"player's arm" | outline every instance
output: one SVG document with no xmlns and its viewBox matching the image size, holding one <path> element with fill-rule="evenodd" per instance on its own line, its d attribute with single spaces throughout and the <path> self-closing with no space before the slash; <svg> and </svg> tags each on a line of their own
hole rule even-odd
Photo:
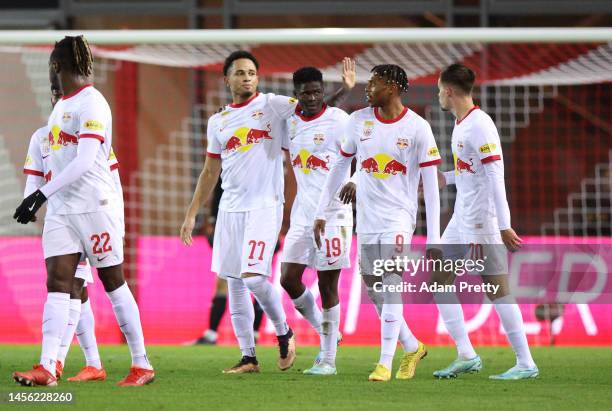
<svg viewBox="0 0 612 411">
<path fill-rule="evenodd" d="M 195 224 L 195 219 L 202 205 L 208 200 L 218 181 L 221 170 L 221 159 L 217 157 L 211 157 L 210 152 L 206 159 L 203 170 L 200 174 L 191 202 L 186 213 L 185 218 L 180 231 L 181 238 L 184 244 L 190 246 L 192 243 L 192 234 Z"/>
<path fill-rule="evenodd" d="M 511 222 L 510 211 L 506 196 L 504 174 L 504 170 L 501 147 L 501 142 L 494 123 L 491 121 L 480 123 L 478 128 L 475 129 L 473 142 L 478 146 L 475 149 L 485 170 L 488 188 L 493 196 L 498 222 L 502 239 L 509 251 L 516 251 L 520 246 L 522 241 L 511 227 Z"/>
<path fill-rule="evenodd" d="M 343 133 L 346 139 L 342 144 L 340 151 L 328 174 L 320 196 L 315 216 L 314 231 L 315 243 L 319 249 L 321 246 L 321 236 L 325 231 L 325 221 L 326 223 L 325 211 L 337 191 L 345 180 L 345 177 L 350 168 L 353 156 L 356 154 L 357 148 L 352 131 L 352 121 L 349 120 Z"/>
<path fill-rule="evenodd" d="M 429 123 L 423 120 L 421 124 L 421 128 L 418 141 L 419 164 L 423 185 L 423 189 L 426 212 L 427 236 L 427 246 L 428 250 L 438 247 L 431 247 L 440 243 L 440 204 L 437 165 L 441 163 L 439 152 Z"/>
<path fill-rule="evenodd" d="M 511 227 L 511 218 L 510 211 L 506 196 L 504 176 L 504 170 L 502 161 L 497 160 L 486 163 L 484 167 L 487 177 L 487 181 L 489 189 L 493 196 L 498 222 L 502 239 L 509 251 L 515 251 L 521 246 L 522 240 Z"/>
<path fill-rule="evenodd" d="M 455 171 L 453 170 L 447 171 L 441 172 L 443 171 L 438 170 L 438 184 L 440 189 L 446 186 L 447 185 L 455 184 Z"/>
<path fill-rule="evenodd" d="M 347 96 L 350 91 L 355 87 L 356 81 L 356 68 L 355 61 L 348 57 L 345 57 L 342 62 L 342 87 L 337 90 L 334 94 L 326 98 L 326 103 L 330 106 L 337 106 L 341 102 L 343 98 Z"/>
<path fill-rule="evenodd" d="M 207 127 L 208 144 L 207 149 L 207 154 L 203 169 L 198 179 L 197 185 L 180 231 L 181 238 L 184 244 L 190 246 L 192 243 L 192 234 L 195 224 L 195 218 L 203 204 L 210 198 L 211 194 L 215 188 L 221 172 L 222 163 L 221 156 L 222 146 L 217 137 L 215 130 L 217 129 L 216 124 L 216 114 L 209 119 Z"/>
<path fill-rule="evenodd" d="M 50 197 L 65 187 L 75 182 L 88 171 L 93 167 L 103 137 L 91 138 L 81 135 L 77 149 L 77 155 L 59 174 L 46 184 L 25 198 L 15 212 L 13 217 L 19 222 L 23 224 L 27 224 L 46 201 Z"/>
</svg>

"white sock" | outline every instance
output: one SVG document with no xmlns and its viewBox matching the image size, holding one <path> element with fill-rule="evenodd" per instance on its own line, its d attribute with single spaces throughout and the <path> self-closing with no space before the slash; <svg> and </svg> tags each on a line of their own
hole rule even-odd
<svg viewBox="0 0 612 411">
<path fill-rule="evenodd" d="M 228 291 L 228 296 L 229 308 L 233 329 L 243 356 L 255 357 L 255 343 L 254 338 L 253 325 L 255 314 L 249 290 L 241 279 L 227 277 Z"/>
<path fill-rule="evenodd" d="M 153 369 L 147 357 L 139 311 L 138 307 L 132 293 L 125 282 L 122 286 L 111 292 L 107 292 L 107 295 L 111 301 L 113 310 L 115 314 L 117 321 L 127 341 L 132 357 L 132 366 L 148 369 Z"/>
<path fill-rule="evenodd" d="M 403 316 L 403 305 L 399 304 L 388 304 L 384 303 L 382 307 L 381 318 L 381 354 L 379 363 L 382 364 L 390 370 L 392 369 L 392 363 L 396 348 L 401 327 L 401 324 Z"/>
<path fill-rule="evenodd" d="M 463 311 L 456 294 L 452 293 L 439 294 L 435 292 L 434 299 L 436 300 L 438 309 L 446 328 L 456 345 L 459 359 L 465 360 L 474 359 L 477 355 L 471 343 L 465 324 Z"/>
<path fill-rule="evenodd" d="M 275 328 L 277 336 L 286 335 L 289 329 L 286 320 L 286 316 L 282 305 L 282 301 L 280 295 L 270 282 L 268 282 L 266 277 L 262 275 L 255 275 L 257 276 L 245 277 L 243 280 L 247 288 L 252 292 L 267 316 L 272 322 Z"/>
<path fill-rule="evenodd" d="M 520 309 L 511 296 L 507 295 L 498 299 L 494 300 L 494 305 L 517 359 L 517 365 L 521 368 L 529 369 L 536 367 L 530 352 L 524 327 L 522 315 Z"/>
<path fill-rule="evenodd" d="M 79 321 L 76 330 L 77 339 L 85 357 L 87 366 L 91 366 L 99 369 L 102 368 L 95 333 L 95 320 L 89 299 L 85 303 L 81 304 L 81 311 Z"/>
<path fill-rule="evenodd" d="M 51 292 L 47 294 L 47 299 L 44 306 L 42 328 L 42 349 L 40 362 L 48 372 L 55 376 L 56 370 L 56 362 L 63 333 L 67 326 L 69 321 L 70 299 L 70 293 Z"/>
<path fill-rule="evenodd" d="M 304 292 L 301 296 L 297 298 L 292 300 L 296 309 L 303 315 L 319 335 L 321 335 L 322 315 L 321 311 L 318 307 L 315 301 L 314 297 L 307 287 Z"/>
<path fill-rule="evenodd" d="M 405 320 L 402 315 L 400 327 L 400 333 L 398 339 L 403 348 L 404 352 L 415 352 L 418 348 L 418 341 L 411 331 L 407 324 Z M 374 291 L 372 287 L 367 287 L 367 292 L 371 300 L 375 306 L 379 318 L 381 318 L 382 309 L 383 301 L 383 295 Z"/>
<path fill-rule="evenodd" d="M 320 338 L 321 338 L 322 360 L 328 364 L 335 367 L 335 362 L 337 350 L 337 342 L 339 330 L 340 314 L 340 304 L 328 309 L 323 309 L 322 316 L 322 324 Z"/>
<path fill-rule="evenodd" d="M 75 331 L 79 320 L 81 309 L 81 299 L 70 299 L 69 308 L 69 320 L 66 328 L 63 333 L 59 349 L 58 354 L 57 360 L 64 364 L 65 364 L 65 359 L 70 348 L 70 346 L 74 338 Z"/>
</svg>

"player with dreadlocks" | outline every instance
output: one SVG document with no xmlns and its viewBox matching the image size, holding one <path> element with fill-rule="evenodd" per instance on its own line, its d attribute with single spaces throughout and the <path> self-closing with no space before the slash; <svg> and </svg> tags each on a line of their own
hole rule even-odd
<svg viewBox="0 0 612 411">
<path fill-rule="evenodd" d="M 439 244 L 439 200 L 436 165 L 441 161 L 430 125 L 421 117 L 403 105 L 400 95 L 408 90 L 408 80 L 405 72 L 400 66 L 388 64 L 374 67 L 365 91 L 369 107 L 353 112 L 349 118 L 339 156 L 328 175 L 319 201 L 314 228 L 315 241 L 321 248 L 321 234 L 325 234 L 326 220 L 325 210 L 342 184 L 353 157 L 357 155 L 357 231 L 360 260 L 360 270 L 367 288 L 368 295 L 374 304 L 381 319 L 381 354 L 379 362 L 369 377 L 369 381 L 390 381 L 392 364 L 398 338 L 405 352 L 396 375 L 396 379 L 409 379 L 414 376 L 417 363 L 427 354 L 424 345 L 415 338 L 405 322 L 400 293 L 382 292 L 390 286 L 400 285 L 402 280 L 401 272 L 386 272 L 381 275 L 371 268 L 376 259 L 392 259 L 399 254 L 406 255 L 416 223 L 419 179 L 422 175 L 426 208 L 428 249 Z"/>
<path fill-rule="evenodd" d="M 54 211 L 46 216 L 42 242 L 47 271 L 47 294 L 43 315 L 43 333 L 41 361 L 33 370 L 13 373 L 14 380 L 23 385 L 57 386 L 56 366 L 62 335 L 69 321 L 70 295 L 78 263 L 86 257 L 96 267 L 132 355 L 132 365 L 129 375 L 118 384 L 124 386 L 141 386 L 154 380 L 154 372 L 147 358 L 138 306 L 123 277 L 123 205 L 108 164 L 112 140 L 112 119 L 110 107 L 101 93 L 93 87 L 93 56 L 86 40 L 82 36 L 67 37 L 56 43 L 49 61 L 50 83 L 58 84 L 64 96 L 55 106 L 48 122 L 48 141 L 40 150 L 48 170 L 47 183 L 25 198 L 15 212 L 14 217 L 19 223 L 26 224 L 35 219 L 36 212 L 48 199 L 48 208 Z"/>
</svg>

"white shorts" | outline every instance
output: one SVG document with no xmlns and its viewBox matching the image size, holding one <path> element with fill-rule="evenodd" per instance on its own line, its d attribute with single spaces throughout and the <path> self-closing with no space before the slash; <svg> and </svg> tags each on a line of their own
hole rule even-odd
<svg viewBox="0 0 612 411">
<path fill-rule="evenodd" d="M 213 245 L 212 265 L 211 270 L 223 278 L 229 277 L 240 278 L 242 273 L 256 273 L 269 276 L 273 273 L 271 265 L 283 218 L 283 206 L 281 204 L 273 207 L 242 212 L 227 212 L 219 210 L 216 222 Z"/>
<path fill-rule="evenodd" d="M 487 234 L 460 232 L 457 227 L 453 217 L 446 228 L 441 238 L 442 250 L 444 259 L 459 260 L 457 259 L 473 260 L 482 259 L 484 262 L 484 269 L 480 271 L 471 271 L 470 274 L 485 275 L 497 275 L 508 274 L 508 260 L 507 251 L 499 232 L 492 234 Z"/>
<path fill-rule="evenodd" d="M 85 260 L 78 263 L 77 269 L 75 273 L 75 278 L 78 278 L 84 280 L 84 287 L 86 287 L 88 282 L 89 283 L 93 283 L 93 277 L 91 267 L 88 262 Z"/>
<path fill-rule="evenodd" d="M 372 275 L 372 268 L 375 259 L 393 259 L 397 256 L 406 255 L 409 251 L 412 237 L 412 233 L 403 231 L 395 231 L 397 232 L 374 233 L 357 233 L 360 270 L 362 275 Z"/>
<path fill-rule="evenodd" d="M 58 215 L 46 216 L 45 220 L 42 239 L 43 243 L 44 258 L 79 253 L 83 257 L 87 257 L 91 265 L 95 267 L 109 267 L 123 263 L 123 245 L 121 219 L 117 212 L 113 211 L 103 210 L 97 212 L 80 214 Z"/>
<path fill-rule="evenodd" d="M 325 230 L 325 234 L 322 238 L 322 245 L 321 249 L 317 249 L 314 239 L 313 226 L 291 225 L 284 242 L 282 258 L 282 262 L 289 263 L 303 264 L 318 271 L 336 270 L 350 267 L 350 254 L 352 238 L 352 226 L 326 226 Z"/>
</svg>

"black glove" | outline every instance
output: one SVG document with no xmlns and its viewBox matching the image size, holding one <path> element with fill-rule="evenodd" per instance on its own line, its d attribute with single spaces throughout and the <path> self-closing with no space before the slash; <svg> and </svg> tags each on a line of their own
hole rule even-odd
<svg viewBox="0 0 612 411">
<path fill-rule="evenodd" d="M 22 224 L 26 224 L 31 221 L 32 221 L 40 207 L 45 203 L 47 199 L 44 195 L 40 190 L 36 190 L 36 191 L 24 199 L 20 205 L 17 208 L 13 216 L 17 221 Z"/>
</svg>

